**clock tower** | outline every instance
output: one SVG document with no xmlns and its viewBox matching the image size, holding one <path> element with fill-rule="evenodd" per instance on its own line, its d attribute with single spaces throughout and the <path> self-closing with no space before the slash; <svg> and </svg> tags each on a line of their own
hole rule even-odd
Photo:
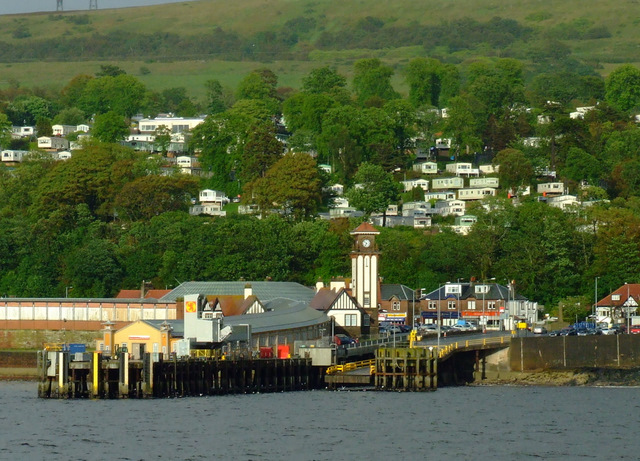
<svg viewBox="0 0 640 461">
<path fill-rule="evenodd" d="M 350 233 L 354 236 L 355 243 L 354 249 L 351 253 L 352 265 L 352 296 L 354 296 L 360 306 L 366 309 L 374 309 L 378 307 L 379 300 L 378 297 L 378 265 L 380 253 L 375 242 L 375 237 L 380 233 L 371 224 L 364 222 Z"/>
</svg>

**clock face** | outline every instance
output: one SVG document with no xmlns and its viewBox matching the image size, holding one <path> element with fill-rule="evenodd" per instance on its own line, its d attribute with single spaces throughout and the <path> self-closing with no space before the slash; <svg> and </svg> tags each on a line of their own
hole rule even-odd
<svg viewBox="0 0 640 461">
<path fill-rule="evenodd" d="M 367 239 L 364 239 L 362 242 L 362 246 L 366 248 L 369 248 L 371 245 L 371 240 Z"/>
</svg>

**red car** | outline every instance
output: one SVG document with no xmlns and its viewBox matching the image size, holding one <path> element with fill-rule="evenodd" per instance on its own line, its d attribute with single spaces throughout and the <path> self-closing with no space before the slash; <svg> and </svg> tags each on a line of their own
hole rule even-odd
<svg viewBox="0 0 640 461">
<path fill-rule="evenodd" d="M 631 326 L 630 331 L 631 334 L 640 334 L 640 325 L 633 325 L 635 326 Z"/>
</svg>

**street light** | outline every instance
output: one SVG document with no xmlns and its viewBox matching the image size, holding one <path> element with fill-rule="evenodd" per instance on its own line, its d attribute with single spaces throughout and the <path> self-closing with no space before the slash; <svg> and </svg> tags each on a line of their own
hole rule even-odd
<svg viewBox="0 0 640 461">
<path fill-rule="evenodd" d="M 594 325 L 597 329 L 597 313 L 598 293 L 598 281 L 599 277 L 595 277 L 595 287 L 594 300 L 593 317 Z"/>
<path fill-rule="evenodd" d="M 65 289 L 65 298 L 68 298 L 68 294 L 73 288 L 73 286 L 66 286 Z"/>
</svg>

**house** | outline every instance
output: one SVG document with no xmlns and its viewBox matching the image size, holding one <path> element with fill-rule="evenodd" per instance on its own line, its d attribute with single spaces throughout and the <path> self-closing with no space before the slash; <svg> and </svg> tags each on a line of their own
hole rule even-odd
<svg viewBox="0 0 640 461">
<path fill-rule="evenodd" d="M 454 215 L 458 216 L 462 216 L 465 212 L 466 206 L 465 201 L 455 200 L 442 200 L 435 203 L 435 209 L 436 213 L 442 216 Z"/>
<path fill-rule="evenodd" d="M 352 337 L 357 337 L 370 334 L 370 320 L 369 315 L 365 311 L 350 294 L 345 284 L 326 287 L 320 280 L 316 285 L 316 294 L 310 303 L 310 307 L 324 313 L 328 318 L 333 318 L 335 333 L 344 333 Z"/>
<path fill-rule="evenodd" d="M 3 163 L 10 164 L 16 164 L 22 161 L 23 157 L 29 153 L 28 151 L 16 150 L 2 150 L 1 153 L 1 159 Z"/>
<path fill-rule="evenodd" d="M 564 184 L 561 182 L 550 182 L 548 183 L 542 183 L 537 185 L 537 193 L 542 195 L 546 197 L 547 196 L 559 196 L 565 193 Z"/>
<path fill-rule="evenodd" d="M 425 193 L 425 201 L 430 201 L 451 200 L 457 200 L 457 193 L 454 191 L 432 191 Z"/>
<path fill-rule="evenodd" d="M 151 134 L 156 132 L 156 130 L 162 127 L 166 127 L 171 133 L 183 133 L 192 131 L 197 126 L 204 122 L 204 118 L 202 117 L 185 118 L 181 117 L 173 117 L 169 116 L 163 117 L 159 116 L 152 119 L 147 118 L 140 120 L 138 124 L 140 133 L 143 134 Z"/>
<path fill-rule="evenodd" d="M 432 220 L 431 216 L 416 211 L 415 213 L 407 216 L 387 216 L 384 226 L 389 228 L 401 226 L 405 226 L 417 228 L 427 228 L 432 226 Z M 382 217 L 372 217 L 371 221 L 375 225 L 383 228 L 383 221 Z"/>
<path fill-rule="evenodd" d="M 57 125 L 52 125 L 52 130 L 53 136 L 62 137 L 63 137 L 75 132 L 77 130 L 77 126 L 73 125 L 65 125 L 55 124 Z"/>
<path fill-rule="evenodd" d="M 564 210 L 568 210 L 575 207 L 580 205 L 580 203 L 575 195 L 570 195 L 566 195 L 554 196 L 547 197 L 547 201 L 548 205 Z"/>
<path fill-rule="evenodd" d="M 420 309 L 419 300 L 416 292 L 407 286 L 400 284 L 381 284 L 380 289 L 381 293 L 380 298 L 380 308 L 378 316 L 379 325 L 398 324 L 412 325 L 420 323 Z"/>
<path fill-rule="evenodd" d="M 126 350 L 132 360 L 142 360 L 146 352 L 167 354 L 176 351 L 176 344 L 183 336 L 183 322 L 174 320 L 138 320 L 115 331 L 109 323 L 104 326 L 102 338 L 96 340 L 96 351 L 109 355 L 119 350 Z"/>
<path fill-rule="evenodd" d="M 472 215 L 463 215 L 461 216 L 456 216 L 455 223 L 451 228 L 457 233 L 463 235 L 467 235 L 472 227 L 477 221 L 477 217 Z"/>
<path fill-rule="evenodd" d="M 637 313 L 640 296 L 640 284 L 625 284 L 597 302 L 595 307 L 596 323 L 605 323 L 610 326 L 616 324 L 624 324 L 628 323 L 630 318 Z"/>
<path fill-rule="evenodd" d="M 437 174 L 438 172 L 437 167 L 437 163 L 435 162 L 420 162 L 413 165 L 412 168 L 414 171 L 418 171 L 422 174 Z"/>
<path fill-rule="evenodd" d="M 455 177 L 451 177 L 435 178 L 432 180 L 431 187 L 433 190 L 452 189 L 459 189 L 464 187 L 464 178 L 457 176 Z"/>
<path fill-rule="evenodd" d="M 499 188 L 499 177 L 483 177 L 481 178 L 470 178 L 469 183 L 469 187 L 486 187 Z"/>
<path fill-rule="evenodd" d="M 42 137 L 38 137 L 38 148 L 46 150 L 56 150 L 54 151 L 63 150 L 69 150 L 69 142 L 67 139 L 59 137 L 50 137 L 44 136 Z"/>
<path fill-rule="evenodd" d="M 484 327 L 500 330 L 513 330 L 517 321 L 525 321 L 529 323 L 535 323 L 538 319 L 538 304 L 516 293 L 516 286 L 513 282 L 506 286 L 495 283 L 479 283 L 471 282 L 446 283 L 434 291 L 424 294 L 420 299 L 421 316 L 424 323 L 440 323 L 444 325 L 455 325 L 459 320 L 467 320 Z"/>
<path fill-rule="evenodd" d="M 12 126 L 11 131 L 11 135 L 13 139 L 17 139 L 30 137 L 35 135 L 35 128 L 32 126 Z"/>
<path fill-rule="evenodd" d="M 595 106 L 586 106 L 584 107 L 576 107 L 576 111 L 570 113 L 569 115 L 571 119 L 584 119 L 584 116 L 589 112 L 595 109 Z"/>
<path fill-rule="evenodd" d="M 480 165 L 479 167 L 479 171 L 481 175 L 497 174 L 499 171 L 499 165 L 485 164 L 487 165 Z"/>
<path fill-rule="evenodd" d="M 402 211 L 402 216 L 414 216 L 416 211 L 420 211 L 424 215 L 432 213 L 432 206 L 430 202 L 424 201 L 415 201 L 413 202 L 407 202 L 403 204 Z"/>
<path fill-rule="evenodd" d="M 88 133 L 90 130 L 90 126 L 86 124 L 81 124 L 76 126 L 76 130 L 74 131 L 79 132 Z"/>
<path fill-rule="evenodd" d="M 454 175 L 459 176 L 468 176 L 466 177 L 475 176 L 479 176 L 479 169 L 473 168 L 471 163 L 461 162 L 456 163 L 451 163 L 447 164 L 445 168 L 448 173 L 456 174 Z"/>
<path fill-rule="evenodd" d="M 205 214 L 215 216 L 226 216 L 226 211 L 223 211 L 223 207 L 230 201 L 224 192 L 208 189 L 206 189 L 199 192 L 199 202 L 201 203 L 192 206 L 189 211 L 191 215 L 196 215 Z"/>
<path fill-rule="evenodd" d="M 72 157 L 72 153 L 68 151 L 61 151 L 56 154 L 58 160 L 67 160 L 71 158 Z"/>
<path fill-rule="evenodd" d="M 401 183 L 405 192 L 410 192 L 415 188 L 419 188 L 426 192 L 429 190 L 429 181 L 424 179 L 414 179 L 408 180 L 401 181 Z"/>
<path fill-rule="evenodd" d="M 496 196 L 496 189 L 491 187 L 479 187 L 477 188 L 466 188 L 458 190 L 458 199 L 466 201 L 477 200 L 481 200 L 487 197 Z"/>
</svg>

